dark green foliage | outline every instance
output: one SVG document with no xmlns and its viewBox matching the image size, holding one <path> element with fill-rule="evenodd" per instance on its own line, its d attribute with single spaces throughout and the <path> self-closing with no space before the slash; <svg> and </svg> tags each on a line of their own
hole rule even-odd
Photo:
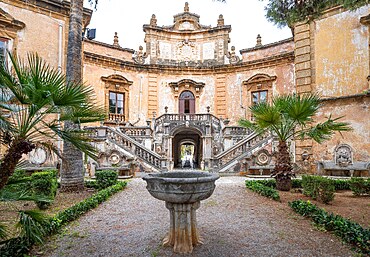
<svg viewBox="0 0 370 257">
<path fill-rule="evenodd" d="M 116 171 L 112 170 L 104 170 L 102 171 L 97 171 L 96 174 L 96 182 L 99 189 L 103 189 L 113 185 L 117 183 L 118 175 Z"/>
<path fill-rule="evenodd" d="M 336 190 L 350 190 L 350 185 L 349 180 L 332 180 L 334 181 L 335 189 Z"/>
<path fill-rule="evenodd" d="M 289 26 L 292 30 L 294 23 L 305 20 L 309 17 L 312 18 L 316 18 L 321 16 L 324 10 L 337 5 L 342 5 L 346 8 L 353 10 L 370 3 L 370 0 L 307 0 L 303 1 L 291 0 L 269 0 L 265 7 L 267 20 L 275 24 L 279 27 Z"/>
<path fill-rule="evenodd" d="M 351 244 L 355 246 L 358 250 L 365 254 L 370 254 L 370 230 L 362 227 L 358 224 L 354 222 L 340 216 L 329 213 L 313 204 L 308 201 L 297 200 L 289 203 L 289 204 L 292 209 L 303 216 L 310 217 L 316 224 L 321 226 L 328 231 L 333 231 L 335 235 L 336 235 L 346 242 Z"/>
<path fill-rule="evenodd" d="M 350 188 L 353 192 L 354 195 L 358 196 L 363 195 L 370 194 L 370 178 L 366 179 L 367 180 L 360 178 L 351 178 L 350 182 L 349 180 Z"/>
<path fill-rule="evenodd" d="M 84 182 L 84 186 L 88 188 L 91 188 L 98 189 L 97 181 L 93 180 L 85 180 Z"/>
<path fill-rule="evenodd" d="M 126 181 L 123 182 L 119 181 L 114 185 L 100 191 L 96 193 L 92 196 L 77 204 L 65 210 L 60 212 L 53 217 L 50 221 L 49 228 L 50 233 L 58 230 L 62 226 L 67 223 L 76 219 L 88 211 L 96 207 L 101 203 L 105 201 L 112 195 L 120 191 L 127 185 Z"/>
<path fill-rule="evenodd" d="M 48 170 L 50 171 L 45 171 L 33 173 L 31 176 L 32 184 L 32 188 L 35 194 L 46 198 L 50 200 L 46 201 L 36 201 L 37 206 L 41 209 L 45 209 L 51 204 L 54 199 L 55 198 L 58 186 L 57 179 L 57 171 L 55 170 Z"/>
<path fill-rule="evenodd" d="M 303 193 L 308 196 L 312 197 L 313 199 L 317 200 L 326 204 L 330 203 L 329 202 L 334 200 L 335 187 L 335 183 L 333 180 L 326 178 L 318 176 L 309 176 L 306 175 L 302 176 L 302 181 Z"/>
<path fill-rule="evenodd" d="M 302 180 L 300 179 L 292 179 L 292 188 L 302 188 Z"/>
<path fill-rule="evenodd" d="M 262 185 L 273 188 L 276 188 L 276 180 L 274 179 L 267 179 L 265 180 L 256 180 L 256 182 L 260 183 Z M 302 188 L 302 183 L 301 179 L 292 179 L 292 188 Z"/>
<path fill-rule="evenodd" d="M 71 221 L 75 220 L 88 211 L 96 207 L 101 203 L 107 200 L 111 196 L 116 193 L 122 190 L 127 185 L 126 181 L 122 182 L 120 181 L 114 185 L 98 192 L 92 196 L 77 204 L 69 208 L 58 213 L 53 217 L 46 222 L 42 223 L 43 225 L 42 229 L 45 233 L 50 235 L 58 232 L 61 227 Z M 0 249 L 0 257 L 22 257 L 27 254 L 31 247 L 36 241 L 28 240 L 24 236 L 20 236 L 22 237 L 13 238 L 5 242 Z"/>
<path fill-rule="evenodd" d="M 276 186 L 276 180 L 274 179 L 268 179 L 264 180 L 256 180 L 254 181 L 264 186 L 274 188 L 275 190 Z"/>
<path fill-rule="evenodd" d="M 28 253 L 31 248 L 32 244 L 24 237 L 15 237 L 17 238 L 12 238 L 6 241 L 0 249 L 0 256 L 3 257 L 22 257 L 26 254 Z"/>
<path fill-rule="evenodd" d="M 251 189 L 251 190 L 260 194 L 263 196 L 265 196 L 271 198 L 276 201 L 280 201 L 280 197 L 278 191 L 268 186 L 264 186 L 264 185 L 260 183 L 262 181 L 256 181 L 246 180 L 246 182 L 245 183 L 247 188 Z"/>
</svg>

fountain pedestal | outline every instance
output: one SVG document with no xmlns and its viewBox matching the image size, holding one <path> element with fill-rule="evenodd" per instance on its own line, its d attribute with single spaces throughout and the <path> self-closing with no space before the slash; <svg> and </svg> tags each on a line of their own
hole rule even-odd
<svg viewBox="0 0 370 257">
<path fill-rule="evenodd" d="M 163 246 L 173 246 L 174 253 L 191 253 L 196 245 L 203 244 L 197 230 L 196 210 L 200 207 L 200 201 L 206 199 L 211 196 L 215 188 L 215 182 L 219 177 L 219 175 L 202 172 L 167 172 L 165 173 L 150 174 L 142 179 L 147 180 L 147 189 L 152 196 L 158 199 L 166 202 L 166 207 L 170 212 L 170 229 L 168 234 L 163 241 Z"/>
<path fill-rule="evenodd" d="M 172 203 L 166 202 L 166 207 L 170 212 L 170 230 L 168 234 L 163 241 L 163 246 L 174 246 L 174 253 L 187 253 L 192 252 L 194 246 L 198 245 L 203 243 L 197 231 L 196 211 L 200 206 L 200 202 L 185 204 Z"/>
</svg>

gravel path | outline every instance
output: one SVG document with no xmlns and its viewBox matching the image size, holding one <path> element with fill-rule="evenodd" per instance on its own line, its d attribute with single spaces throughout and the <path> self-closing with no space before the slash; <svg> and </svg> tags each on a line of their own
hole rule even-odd
<svg viewBox="0 0 370 257">
<path fill-rule="evenodd" d="M 212 257 L 265 256 L 351 256 L 355 255 L 333 235 L 314 229 L 310 222 L 292 211 L 284 204 L 276 202 L 246 190 L 243 177 L 223 177 L 216 182 L 217 186 L 212 197 L 202 202 L 197 214 L 199 232 L 204 239 L 204 245 L 196 247 L 190 256 Z M 119 193 L 66 228 L 65 232 L 54 237 L 46 244 L 43 256 L 77 256 L 81 257 L 104 256 L 176 256 L 169 247 L 162 247 L 161 242 L 166 234 L 169 223 L 169 213 L 162 202 L 152 197 L 145 188 L 145 182 L 141 179 L 132 179 L 125 190 Z"/>
</svg>

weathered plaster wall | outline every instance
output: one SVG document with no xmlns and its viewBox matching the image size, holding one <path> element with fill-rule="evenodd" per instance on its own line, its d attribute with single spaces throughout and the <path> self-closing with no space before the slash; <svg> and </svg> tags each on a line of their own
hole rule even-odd
<svg viewBox="0 0 370 257">
<path fill-rule="evenodd" d="M 360 23 L 360 17 L 367 15 L 370 10 L 370 6 L 365 6 L 353 12 L 348 11 L 339 13 L 332 15 L 335 10 L 330 12 L 322 19 L 315 21 L 313 34 L 314 40 L 313 46 L 315 55 L 316 75 L 316 86 L 312 89 L 318 92 L 324 97 L 330 97 L 357 94 L 361 93 L 368 88 L 367 77 L 369 74 L 369 31 L 368 27 Z"/>
<path fill-rule="evenodd" d="M 370 128 L 369 115 L 370 101 L 369 97 L 360 97 L 353 99 L 344 99 L 340 101 L 324 101 L 324 108 L 318 114 L 317 120 L 322 121 L 331 114 L 333 118 L 344 116 L 343 120 L 350 123 L 354 131 L 344 132 L 342 134 L 336 133 L 332 140 L 325 142 L 321 145 L 316 143 L 313 144 L 313 158 L 315 161 L 324 160 L 334 160 L 334 148 L 340 144 L 347 144 L 351 146 L 353 150 L 353 159 L 356 161 L 369 161 L 370 145 Z"/>
<path fill-rule="evenodd" d="M 235 125 L 240 118 L 250 118 L 251 115 L 248 108 L 252 104 L 251 95 L 253 90 L 248 90 L 248 87 L 242 84 L 243 81 L 246 81 L 257 74 L 264 74 L 278 77 L 273 82 L 271 87 L 266 89 L 269 91 L 269 95 L 270 101 L 272 96 L 291 93 L 295 92 L 294 83 L 294 65 L 291 63 L 285 63 L 275 66 L 258 68 L 258 67 L 248 70 L 242 70 L 227 74 L 227 78 L 226 83 L 227 87 L 226 94 L 227 118 L 230 119 L 231 124 Z"/>
<path fill-rule="evenodd" d="M 294 43 L 293 39 L 289 39 L 291 40 L 284 40 L 280 43 L 276 43 L 270 44 L 264 46 L 251 48 L 249 49 L 241 50 L 242 56 L 242 60 L 243 62 L 248 61 L 252 61 L 277 55 L 293 51 L 294 49 Z"/>
<path fill-rule="evenodd" d="M 94 53 L 98 53 L 105 56 L 111 57 L 118 58 L 121 60 L 128 61 L 132 61 L 132 57 L 134 50 L 117 47 L 116 47 L 112 45 L 99 42 L 90 40 L 84 40 L 83 45 L 83 50 L 89 52 Z"/>
<path fill-rule="evenodd" d="M 25 28 L 17 33 L 17 44 L 12 47 L 17 47 L 17 53 L 21 58 L 26 57 L 28 52 L 37 52 L 42 57 L 51 65 L 54 67 L 58 67 L 58 52 L 59 40 L 62 41 L 62 67 L 65 68 L 66 58 L 65 59 L 66 51 L 68 25 L 68 21 L 67 17 L 63 17 L 62 15 L 44 10 L 32 8 L 31 5 L 28 9 L 23 6 L 14 6 L 0 1 L 0 7 L 16 19 L 26 24 Z M 62 38 L 59 39 L 59 27 L 62 26 Z"/>
</svg>

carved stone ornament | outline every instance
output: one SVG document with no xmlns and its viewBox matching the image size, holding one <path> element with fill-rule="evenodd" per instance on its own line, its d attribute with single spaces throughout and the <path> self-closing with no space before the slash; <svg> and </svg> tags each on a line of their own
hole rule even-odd
<svg viewBox="0 0 370 257">
<path fill-rule="evenodd" d="M 231 48 L 231 52 L 227 52 L 229 53 L 225 56 L 229 59 L 230 64 L 236 64 L 240 62 L 240 60 L 239 56 L 236 55 L 235 50 L 235 46 L 232 46 Z"/>
<path fill-rule="evenodd" d="M 262 166 L 267 165 L 269 164 L 271 160 L 271 156 L 269 155 L 268 151 L 264 150 L 261 150 L 261 151 L 257 153 L 256 160 L 256 162 L 257 164 Z"/>
<path fill-rule="evenodd" d="M 134 63 L 143 64 L 145 63 L 145 60 L 148 56 L 146 52 L 143 53 L 143 47 L 141 46 L 139 46 L 139 50 L 137 51 L 136 52 L 133 58 L 133 59 L 136 62 Z"/>
<path fill-rule="evenodd" d="M 37 147 L 31 151 L 28 155 L 29 156 L 29 160 L 32 164 L 41 165 L 45 163 L 48 157 L 48 152 L 42 147 Z"/>
<path fill-rule="evenodd" d="M 189 41 L 189 40 L 187 37 L 186 39 L 182 41 L 177 43 L 177 49 L 176 54 L 177 52 L 177 57 L 178 61 L 196 61 L 197 58 L 196 53 L 196 46 L 194 42 Z"/>
<path fill-rule="evenodd" d="M 108 161 L 109 159 L 109 161 L 112 165 L 116 165 L 121 161 L 121 157 L 116 153 L 112 153 L 109 157 Z"/>
<path fill-rule="evenodd" d="M 169 83 L 169 85 L 172 89 L 175 97 L 178 97 L 180 92 L 181 92 L 184 90 L 191 90 L 195 95 L 198 99 L 200 96 L 200 94 L 203 89 L 203 88 L 205 85 L 205 83 L 201 82 L 196 82 L 192 80 L 188 79 L 184 79 L 177 82 L 173 82 Z"/>
<path fill-rule="evenodd" d="M 350 146 L 346 144 L 340 144 L 342 145 L 338 145 L 335 150 L 335 161 L 336 165 L 343 167 L 345 167 L 353 163 L 352 156 L 352 150 Z"/>
</svg>

